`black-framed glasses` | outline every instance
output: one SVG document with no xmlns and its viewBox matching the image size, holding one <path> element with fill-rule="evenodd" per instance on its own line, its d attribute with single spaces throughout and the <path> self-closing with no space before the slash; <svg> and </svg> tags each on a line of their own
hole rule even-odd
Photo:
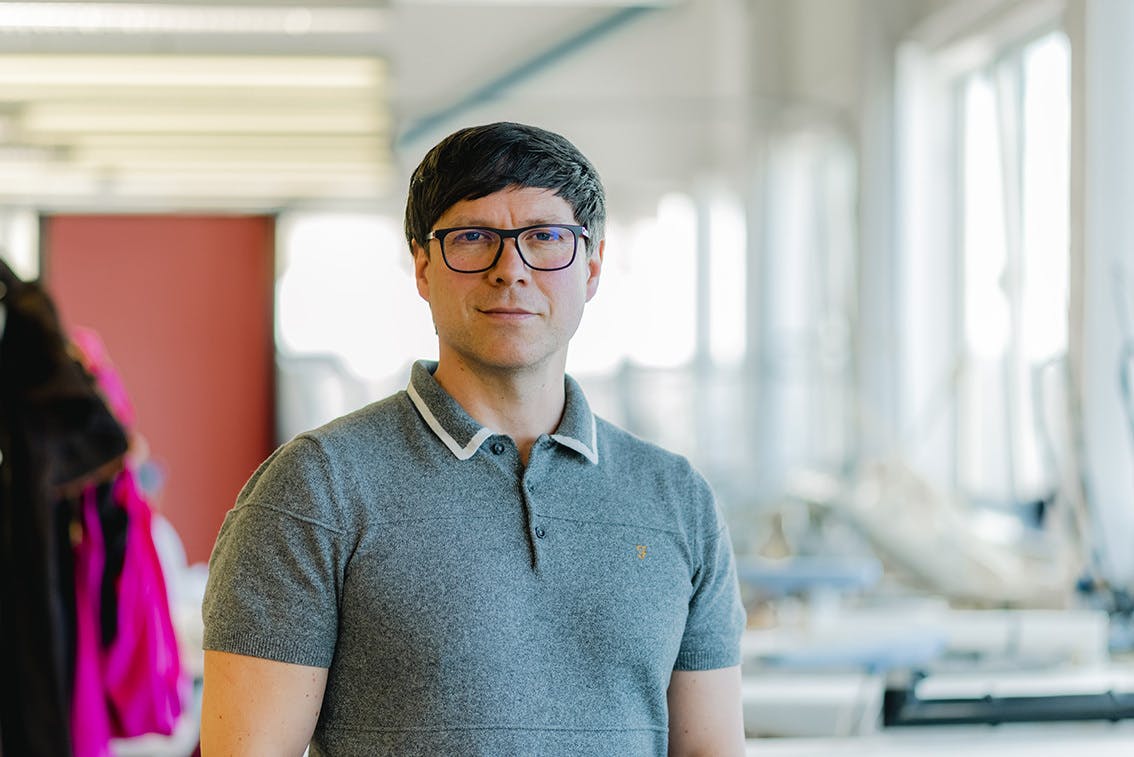
<svg viewBox="0 0 1134 757">
<path fill-rule="evenodd" d="M 542 224 L 513 229 L 503 229 L 477 226 L 435 229 L 425 238 L 438 240 L 445 264 L 453 271 L 463 273 L 480 273 L 491 269 L 496 265 L 502 253 L 505 239 L 514 238 L 520 257 L 530 269 L 542 271 L 554 271 L 569 267 L 575 259 L 580 238 L 586 239 L 590 236 L 585 226 L 565 224 Z"/>
</svg>

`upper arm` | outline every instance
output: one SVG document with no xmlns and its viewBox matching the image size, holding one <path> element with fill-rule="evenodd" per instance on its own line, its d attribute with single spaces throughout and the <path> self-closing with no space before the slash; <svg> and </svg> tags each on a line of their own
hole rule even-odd
<svg viewBox="0 0 1134 757">
<path fill-rule="evenodd" d="M 204 757 L 235 755 L 301 755 L 307 747 L 318 719 L 327 678 L 327 669 L 216 651 L 206 651 L 204 655 L 204 679 L 201 728 L 201 746 Z"/>
<path fill-rule="evenodd" d="M 675 670 L 672 674 L 667 696 L 669 715 L 669 752 L 670 757 L 704 755 L 719 757 L 734 757 L 743 755 L 745 750 L 741 696 L 741 675 L 739 666 L 718 669 L 694 671 Z"/>
</svg>

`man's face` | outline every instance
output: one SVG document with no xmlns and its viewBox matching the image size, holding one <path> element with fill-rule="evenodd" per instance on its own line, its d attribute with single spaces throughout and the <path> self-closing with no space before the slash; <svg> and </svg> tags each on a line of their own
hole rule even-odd
<svg viewBox="0 0 1134 757">
<path fill-rule="evenodd" d="M 590 242 L 594 249 L 588 258 L 581 239 L 574 262 L 566 270 L 542 271 L 529 269 L 518 254 L 514 239 L 507 239 L 497 264 L 487 271 L 473 274 L 452 272 L 444 263 L 438 241 L 431 241 L 428 252 L 415 243 L 413 247 L 418 292 L 430 305 L 439 340 L 441 362 L 462 362 L 471 369 L 510 370 L 550 366 L 561 372 L 565 365 L 567 346 L 580 321 L 585 303 L 596 293 L 601 270 L 603 242 Z M 513 186 L 479 199 L 458 201 L 439 218 L 432 228 L 482 226 L 509 229 L 540 224 L 577 224 L 569 204 L 551 190 Z"/>
</svg>

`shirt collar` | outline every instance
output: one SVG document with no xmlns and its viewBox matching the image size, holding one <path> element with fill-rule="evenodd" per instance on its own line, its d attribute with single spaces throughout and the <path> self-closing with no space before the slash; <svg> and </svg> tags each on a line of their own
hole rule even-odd
<svg viewBox="0 0 1134 757">
<path fill-rule="evenodd" d="M 551 435 L 552 439 L 582 455 L 593 464 L 598 464 L 597 428 L 595 418 L 591 411 L 581 388 L 573 378 L 565 375 L 565 403 L 564 414 L 556 431 Z"/>
<path fill-rule="evenodd" d="M 427 425 L 458 460 L 466 460 L 472 457 L 486 440 L 495 433 L 472 418 L 434 379 L 433 374 L 437 367 L 437 362 L 421 360 L 414 363 L 406 392 Z M 581 455 L 593 464 L 598 464 L 596 423 L 581 388 L 570 376 L 565 376 L 565 407 L 561 422 L 550 438 Z"/>
</svg>

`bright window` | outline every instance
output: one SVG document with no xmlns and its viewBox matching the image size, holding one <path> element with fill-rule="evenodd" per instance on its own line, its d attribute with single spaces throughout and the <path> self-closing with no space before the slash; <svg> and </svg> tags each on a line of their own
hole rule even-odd
<svg viewBox="0 0 1134 757">
<path fill-rule="evenodd" d="M 1069 48 L 1064 34 L 1055 31 L 1007 53 L 988 66 L 962 77 L 959 88 L 960 136 L 961 307 L 963 359 L 957 406 L 957 482 L 962 491 L 979 500 L 1008 503 L 1044 496 L 1055 484 L 1043 407 L 1051 401 L 1042 391 L 1044 366 L 1064 359 L 1067 352 L 1069 257 Z"/>
<path fill-rule="evenodd" d="M 747 273 L 747 234 L 743 208 L 738 198 L 723 192 L 714 198 L 709 211 L 709 350 L 713 363 L 719 366 L 737 366 L 742 362 L 745 354 L 747 327 L 746 295 Z"/>
<path fill-rule="evenodd" d="M 282 357 L 320 355 L 339 361 L 352 376 L 365 381 L 380 380 L 402 372 L 415 358 L 436 356 L 437 348 L 430 324 L 427 305 L 417 294 L 407 245 L 393 221 L 378 216 L 330 214 L 287 217 L 281 225 L 281 274 L 277 283 L 277 343 Z"/>
</svg>

